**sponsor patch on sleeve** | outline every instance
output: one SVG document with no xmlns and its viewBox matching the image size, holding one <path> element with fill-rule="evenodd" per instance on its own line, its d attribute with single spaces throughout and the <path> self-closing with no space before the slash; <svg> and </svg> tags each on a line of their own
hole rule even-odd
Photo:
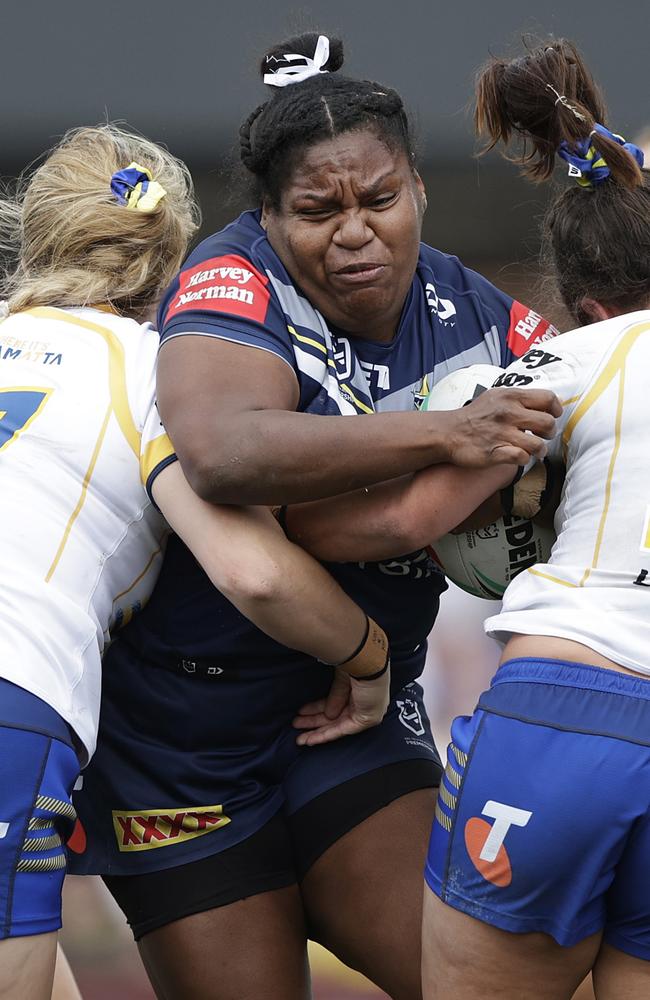
<svg viewBox="0 0 650 1000">
<path fill-rule="evenodd" d="M 510 312 L 510 323 L 507 338 L 507 346 L 515 356 L 519 357 L 528 351 L 530 347 L 537 343 L 548 340 L 557 335 L 559 331 L 539 314 L 516 300 L 513 300 Z"/>
<path fill-rule="evenodd" d="M 250 262 L 236 255 L 228 255 L 209 259 L 182 272 L 179 279 L 179 287 L 169 304 L 165 318 L 166 324 L 185 311 L 208 311 L 248 319 L 260 323 L 265 321 L 270 295 L 268 288 L 268 278 L 260 273 Z"/>
</svg>

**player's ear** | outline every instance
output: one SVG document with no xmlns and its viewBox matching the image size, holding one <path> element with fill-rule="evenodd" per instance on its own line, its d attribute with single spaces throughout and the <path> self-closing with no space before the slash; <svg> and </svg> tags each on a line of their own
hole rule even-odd
<svg viewBox="0 0 650 1000">
<path fill-rule="evenodd" d="M 267 204 L 264 200 L 262 203 L 261 211 L 260 224 L 263 229 L 266 230 L 268 225 L 268 218 L 269 212 Z"/>
<path fill-rule="evenodd" d="M 420 201 L 422 214 L 426 211 L 427 205 L 426 189 L 423 181 L 418 171 L 413 166 L 412 170 L 415 187 Z"/>
<path fill-rule="evenodd" d="M 587 297 L 583 297 L 578 304 L 578 313 L 581 319 L 585 316 L 587 321 L 593 323 L 603 321 L 619 314 L 618 310 L 614 307 L 607 306 L 594 299 Z"/>
</svg>

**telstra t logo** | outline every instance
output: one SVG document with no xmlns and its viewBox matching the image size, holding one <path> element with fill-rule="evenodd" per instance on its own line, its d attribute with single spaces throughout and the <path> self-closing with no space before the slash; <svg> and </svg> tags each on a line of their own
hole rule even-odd
<svg viewBox="0 0 650 1000">
<path fill-rule="evenodd" d="M 464 834 L 466 847 L 471 860 L 475 867 L 486 880 L 500 887 L 507 887 L 512 879 L 512 868 L 504 843 L 507 834 L 511 826 L 525 827 L 532 816 L 532 812 L 492 800 L 487 800 L 481 814 L 495 820 L 492 824 L 478 817 L 472 817 L 466 822 Z"/>
</svg>

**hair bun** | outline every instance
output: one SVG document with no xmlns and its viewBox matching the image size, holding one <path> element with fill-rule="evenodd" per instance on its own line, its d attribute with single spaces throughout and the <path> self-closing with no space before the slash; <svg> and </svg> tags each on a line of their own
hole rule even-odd
<svg viewBox="0 0 650 1000">
<path fill-rule="evenodd" d="M 284 57 L 289 54 L 301 55 L 311 59 L 314 55 L 318 40 L 322 32 L 307 32 L 301 35 L 294 36 L 270 48 L 263 57 L 260 64 L 260 73 L 262 77 L 272 71 L 274 64 L 281 63 Z M 327 36 L 329 41 L 329 57 L 323 68 L 326 72 L 334 73 L 342 67 L 344 60 L 343 43 L 339 38 Z"/>
</svg>

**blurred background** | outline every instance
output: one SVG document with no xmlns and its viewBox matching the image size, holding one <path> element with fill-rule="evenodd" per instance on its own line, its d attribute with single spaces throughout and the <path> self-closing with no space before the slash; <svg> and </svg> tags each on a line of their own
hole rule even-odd
<svg viewBox="0 0 650 1000">
<path fill-rule="evenodd" d="M 108 4 L 77 0 L 23 0 L 23 4 L 2 4 L 0 175 L 11 179 L 70 127 L 116 119 L 167 145 L 190 165 L 203 209 L 203 236 L 249 207 L 237 162 L 238 125 L 265 96 L 256 66 L 268 45 L 303 30 L 315 29 L 341 37 L 346 45 L 346 72 L 380 81 L 399 90 L 411 111 L 420 137 L 420 169 L 429 194 L 424 239 L 467 263 L 562 326 L 565 317 L 543 287 L 537 235 L 548 191 L 539 192 L 519 179 L 514 169 L 494 155 L 476 160 L 470 109 L 474 72 L 489 54 L 506 54 L 519 45 L 522 35 L 569 37 L 578 43 L 607 94 L 610 127 L 629 138 L 650 137 L 646 60 L 648 0 L 620 0 L 615 6 L 602 0 L 570 5 L 563 0 L 473 0 L 445 5 L 424 0 L 395 3 L 390 0 L 313 0 L 306 4 L 261 0 L 190 0 L 139 5 L 120 0 Z M 87 1000 L 152 1000 L 152 993 L 121 915 L 95 879 L 69 879 L 66 889 L 64 942 Z M 445 596 L 424 682 L 440 750 L 446 746 L 450 718 L 472 710 L 477 693 L 487 682 L 499 654 L 482 632 L 481 622 L 495 607 L 452 590 Z M 321 950 L 313 950 L 315 1000 L 345 1000 L 382 995 Z"/>
</svg>

